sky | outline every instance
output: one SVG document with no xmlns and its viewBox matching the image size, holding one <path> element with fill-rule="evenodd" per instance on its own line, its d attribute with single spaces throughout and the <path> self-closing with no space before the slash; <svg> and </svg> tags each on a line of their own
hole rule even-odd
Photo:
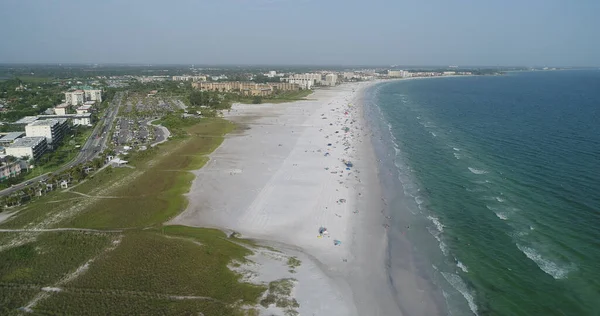
<svg viewBox="0 0 600 316">
<path fill-rule="evenodd" d="M 463 0 L 169 0 L 0 0 L 0 63 L 104 63 L 159 64 L 328 65 L 395 65 L 420 66 L 437 65 L 484 66 L 600 66 L 600 0 L 507 0 L 497 1 Z"/>
</svg>

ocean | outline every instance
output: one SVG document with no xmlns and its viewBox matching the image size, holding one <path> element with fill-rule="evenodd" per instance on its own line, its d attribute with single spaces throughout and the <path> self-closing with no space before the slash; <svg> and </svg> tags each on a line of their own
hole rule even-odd
<svg viewBox="0 0 600 316">
<path fill-rule="evenodd" d="M 394 269 L 406 264 L 402 249 L 394 248 L 399 236 L 408 239 L 418 271 L 439 295 L 445 313 L 452 315 L 600 315 L 600 71 L 582 70 L 576 71 L 525 72 L 502 75 L 401 80 L 375 85 L 365 92 L 366 116 L 372 128 L 375 149 L 380 161 L 381 177 L 392 225 L 389 230 L 389 267 L 392 283 L 398 282 Z M 401 306 L 402 295 L 397 293 Z"/>
</svg>

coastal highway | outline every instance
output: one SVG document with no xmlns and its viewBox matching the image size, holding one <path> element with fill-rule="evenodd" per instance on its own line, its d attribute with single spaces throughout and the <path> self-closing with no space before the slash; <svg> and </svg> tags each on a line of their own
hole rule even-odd
<svg viewBox="0 0 600 316">
<path fill-rule="evenodd" d="M 108 137 L 111 129 L 120 109 L 124 92 L 117 92 L 114 97 L 107 110 L 104 117 L 97 123 L 94 129 L 76 157 L 72 160 L 61 167 L 52 173 L 59 173 L 76 165 L 93 159 L 103 151 L 107 146 Z M 25 187 L 30 183 L 46 180 L 51 173 L 47 173 L 12 186 L 11 187 L 0 191 L 0 197 L 8 195 Z"/>
</svg>

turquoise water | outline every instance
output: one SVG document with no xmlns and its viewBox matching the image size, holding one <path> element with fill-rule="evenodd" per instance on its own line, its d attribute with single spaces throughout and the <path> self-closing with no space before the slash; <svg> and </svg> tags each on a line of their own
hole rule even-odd
<svg viewBox="0 0 600 316">
<path fill-rule="evenodd" d="M 455 315 L 600 315 L 600 71 L 558 71 L 519 73 L 497 76 L 408 80 L 380 84 L 368 91 L 366 97 L 378 144 L 382 167 L 392 179 L 382 180 L 396 185 L 388 192 L 393 225 L 390 235 L 390 260 L 393 279 L 394 261 L 402 261 L 402 253 L 394 253 L 394 237 L 401 233 L 409 239 L 422 274 L 441 295 L 446 312 Z"/>
</svg>

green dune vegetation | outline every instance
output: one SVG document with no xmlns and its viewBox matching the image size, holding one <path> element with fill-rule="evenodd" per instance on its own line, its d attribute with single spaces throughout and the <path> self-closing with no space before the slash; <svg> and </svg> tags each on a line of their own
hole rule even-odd
<svg viewBox="0 0 600 316">
<path fill-rule="evenodd" d="M 162 119 L 161 123 L 175 133 L 173 139 L 148 150 L 137 152 L 126 158 L 130 161 L 129 167 L 103 169 L 76 186 L 49 194 L 18 209 L 14 216 L 0 225 L 0 314 L 18 314 L 25 310 L 40 314 L 96 315 L 100 314 L 121 315 L 142 314 L 197 315 L 199 311 L 204 315 L 254 315 L 258 312 L 252 307 L 259 303 L 269 287 L 242 282 L 241 276 L 228 268 L 231 263 L 247 262 L 246 256 L 251 255 L 252 242 L 227 235 L 219 230 L 162 225 L 186 208 L 186 200 L 183 194 L 189 190 L 194 175 L 188 171 L 200 168 L 208 160 L 207 155 L 223 141 L 223 136 L 234 129 L 234 124 L 220 118 L 184 119 L 173 116 Z"/>
</svg>

